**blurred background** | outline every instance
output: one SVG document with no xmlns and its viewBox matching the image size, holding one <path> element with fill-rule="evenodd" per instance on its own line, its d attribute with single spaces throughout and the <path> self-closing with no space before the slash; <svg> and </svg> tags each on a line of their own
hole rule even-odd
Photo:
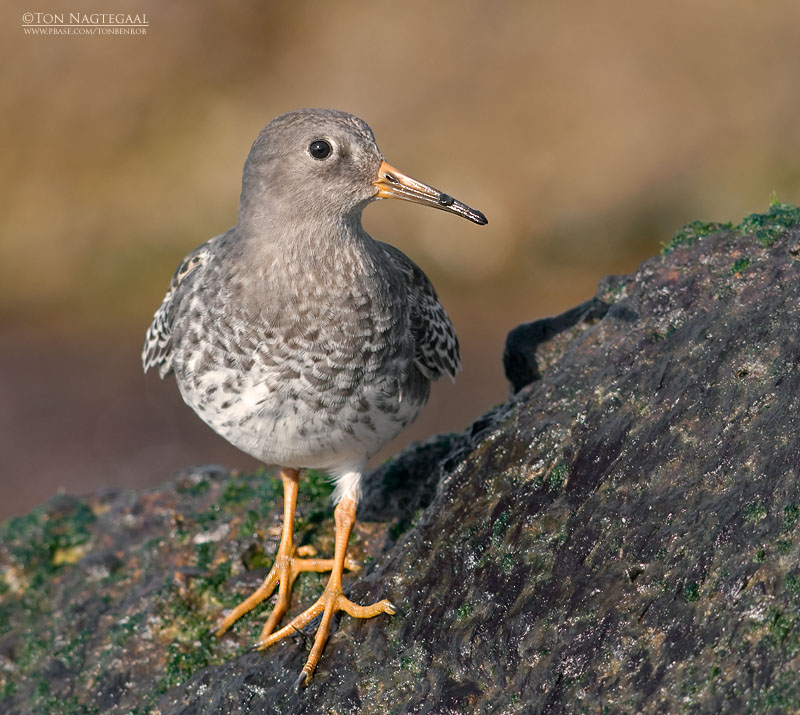
<svg viewBox="0 0 800 715">
<path fill-rule="evenodd" d="M 464 369 L 456 385 L 437 384 L 425 414 L 379 457 L 440 431 L 459 430 L 508 394 L 500 359 L 506 331 L 521 322 L 561 311 L 590 296 L 604 274 L 630 272 L 691 219 L 730 221 L 766 208 L 773 193 L 781 201 L 800 202 L 800 4 L 796 0 L 645 3 L 440 1 L 208 2 L 127 0 L 123 12 L 147 14 L 146 36 L 29 36 L 22 29 L 23 12 L 119 12 L 104 0 L 76 6 L 69 0 L 13 0 L 2 9 L 0 63 L 0 518 L 24 512 L 61 488 L 76 494 L 111 485 L 140 488 L 159 484 L 178 468 L 213 462 L 248 470 L 256 465 L 211 432 L 181 403 L 174 381 L 142 376 L 139 354 L 145 331 L 179 260 L 192 248 L 235 224 L 242 163 L 256 134 L 274 115 L 310 105 L 345 109 L 369 121 L 389 162 L 487 213 L 486 228 L 402 202 L 379 202 L 365 212 L 366 229 L 406 251 L 430 275 L 459 332 Z"/>
</svg>

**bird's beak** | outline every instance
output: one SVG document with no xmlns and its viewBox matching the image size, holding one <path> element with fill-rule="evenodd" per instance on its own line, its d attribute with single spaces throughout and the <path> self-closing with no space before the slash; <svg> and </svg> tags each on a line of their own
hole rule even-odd
<svg viewBox="0 0 800 715">
<path fill-rule="evenodd" d="M 377 190 L 376 198 L 392 198 L 406 200 L 453 213 L 463 217 L 479 225 L 484 225 L 489 223 L 482 213 L 428 185 L 422 183 L 402 173 L 383 160 L 379 168 L 378 177 L 373 183 Z"/>
</svg>

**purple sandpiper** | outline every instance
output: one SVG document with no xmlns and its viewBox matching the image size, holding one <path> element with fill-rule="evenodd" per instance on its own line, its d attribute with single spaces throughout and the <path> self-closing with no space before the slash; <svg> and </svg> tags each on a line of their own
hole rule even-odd
<svg viewBox="0 0 800 715">
<path fill-rule="evenodd" d="M 454 378 L 461 365 L 454 328 L 425 273 L 399 249 L 371 238 L 362 227 L 362 210 L 372 201 L 383 198 L 403 199 L 454 213 L 480 225 L 488 223 L 482 213 L 396 170 L 385 161 L 366 122 L 341 111 L 312 109 L 289 112 L 274 119 L 257 137 L 245 162 L 237 225 L 191 252 L 180 265 L 147 333 L 143 354 L 144 369 L 157 368 L 162 378 L 173 372 L 183 399 L 211 428 L 241 450 L 267 464 L 280 466 L 284 492 L 284 523 L 276 560 L 262 585 L 218 624 L 218 635 L 278 589 L 277 601 L 255 646 L 262 650 L 302 628 L 322 614 L 312 649 L 297 684 L 309 681 L 319 660 L 335 611 L 342 610 L 359 619 L 396 611 L 388 599 L 362 607 L 343 596 L 342 568 L 355 566 L 345 557 L 366 461 L 418 416 L 429 396 L 430 382 L 444 375 Z M 334 479 L 335 546 L 333 559 L 317 559 L 313 547 L 295 547 L 293 533 L 299 469 L 325 469 Z M 275 630 L 289 606 L 292 583 L 300 571 L 329 571 L 331 576 L 319 600 L 280 629 Z"/>
</svg>

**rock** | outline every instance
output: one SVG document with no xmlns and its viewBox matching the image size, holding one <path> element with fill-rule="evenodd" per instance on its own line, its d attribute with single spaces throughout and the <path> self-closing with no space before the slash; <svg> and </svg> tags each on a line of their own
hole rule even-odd
<svg viewBox="0 0 800 715">
<path fill-rule="evenodd" d="M 309 638 L 302 634 L 263 653 L 248 652 L 262 617 L 246 617 L 219 641 L 206 633 L 216 617 L 257 583 L 277 546 L 280 521 L 279 484 L 272 475 L 234 475 L 218 469 L 181 474 L 159 490 L 141 493 L 111 492 L 82 499 L 63 497 L 3 526 L 0 555 L 0 708 L 5 712 L 316 713 L 609 712 L 780 712 L 800 709 L 800 268 L 800 210 L 774 204 L 767 213 L 748 217 L 738 227 L 693 223 L 633 275 L 604 280 L 595 300 L 545 323 L 522 326 L 511 333 L 504 360 L 515 394 L 460 435 L 440 437 L 406 451 L 369 477 L 352 551 L 365 567 L 347 579 L 351 599 L 365 602 L 387 597 L 399 606 L 402 614 L 363 622 L 342 617 L 309 687 L 297 694 L 292 686 L 306 656 Z M 297 537 L 324 552 L 333 550 L 329 487 L 319 474 L 302 482 Z M 324 585 L 319 575 L 303 574 L 295 586 L 295 607 L 310 602 Z"/>
</svg>

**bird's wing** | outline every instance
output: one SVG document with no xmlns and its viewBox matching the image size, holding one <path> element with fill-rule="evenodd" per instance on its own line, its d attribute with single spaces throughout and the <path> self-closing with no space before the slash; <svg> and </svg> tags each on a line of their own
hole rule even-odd
<svg viewBox="0 0 800 715">
<path fill-rule="evenodd" d="M 216 239 L 212 239 L 191 253 L 184 259 L 175 272 L 168 290 L 147 331 L 142 354 L 143 367 L 145 372 L 154 367 L 158 367 L 160 377 L 164 379 L 172 370 L 172 331 L 176 313 L 190 283 L 199 273 L 209 253 L 209 245 Z"/>
<path fill-rule="evenodd" d="M 411 310 L 410 317 L 412 334 L 415 341 L 415 363 L 420 372 L 429 379 L 435 380 L 444 375 L 449 376 L 453 381 L 461 366 L 458 340 L 454 328 L 431 283 L 422 270 L 416 264 L 397 248 L 381 242 L 382 246 L 393 260 L 406 279 Z"/>
</svg>

